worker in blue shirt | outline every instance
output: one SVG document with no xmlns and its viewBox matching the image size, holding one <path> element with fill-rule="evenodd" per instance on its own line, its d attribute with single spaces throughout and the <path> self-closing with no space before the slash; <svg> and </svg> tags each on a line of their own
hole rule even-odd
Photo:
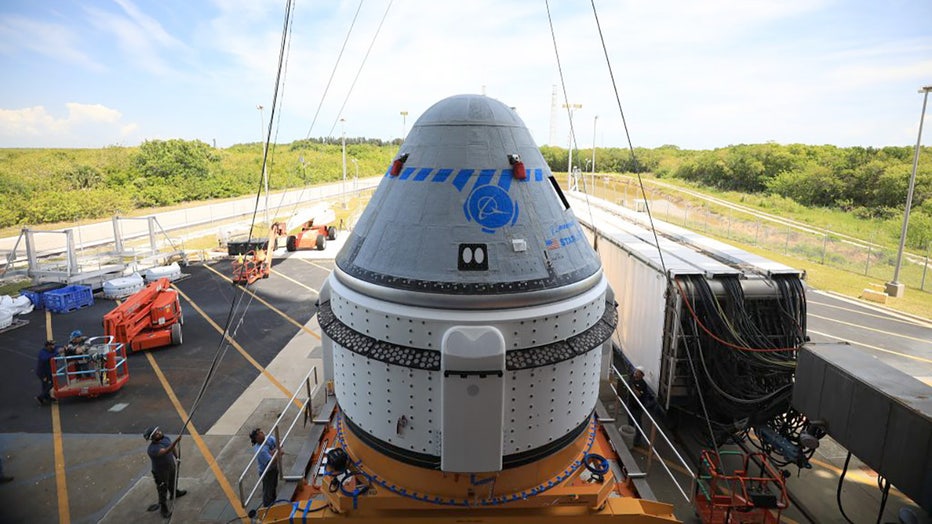
<svg viewBox="0 0 932 524">
<path fill-rule="evenodd" d="M 167 500 L 170 496 L 171 499 L 179 498 L 185 495 L 188 491 L 176 488 L 177 466 L 179 453 L 176 447 L 181 439 L 181 434 L 173 441 L 163 434 L 159 427 L 155 426 L 147 429 L 143 435 L 149 443 L 147 453 L 151 461 L 152 473 L 157 489 L 161 515 L 166 518 L 171 517 L 171 512 L 168 507 Z"/>
<path fill-rule="evenodd" d="M 57 400 L 49 394 L 53 386 L 51 358 L 57 356 L 59 348 L 56 345 L 54 340 L 47 340 L 42 348 L 39 350 L 37 360 L 35 372 L 41 383 L 41 392 L 35 398 L 38 403 L 43 406 L 50 402 L 54 402 Z"/>
<path fill-rule="evenodd" d="M 253 445 L 254 452 L 258 452 L 257 460 L 258 474 L 262 478 L 263 492 L 263 506 L 270 506 L 276 501 L 277 486 L 279 473 L 278 466 L 278 460 L 280 456 L 280 449 L 274 436 L 269 436 L 267 440 L 264 433 L 260 428 L 256 428 L 250 434 L 250 438 Z M 262 476 L 265 470 L 265 477 Z"/>
</svg>

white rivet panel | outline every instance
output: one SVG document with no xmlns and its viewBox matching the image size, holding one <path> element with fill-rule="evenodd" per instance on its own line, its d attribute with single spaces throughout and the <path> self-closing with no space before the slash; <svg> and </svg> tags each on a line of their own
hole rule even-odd
<svg viewBox="0 0 932 524">
<path fill-rule="evenodd" d="M 412 369 L 372 360 L 334 344 L 334 384 L 340 407 L 356 424 L 374 437 L 410 451 L 440 456 L 440 372 Z M 503 452 L 506 456 L 543 446 L 567 434 L 585 420 L 594 408 L 598 393 L 601 346 L 579 356 L 553 365 L 505 373 L 505 414 L 503 436 Z M 406 417 L 406 425 L 399 430 L 399 418 Z"/>
<path fill-rule="evenodd" d="M 533 449 L 547 444 L 565 435 L 582 423 L 594 409 L 598 395 L 601 346 L 572 359 L 552 365 L 516 371 L 506 372 L 504 454 L 508 455 Z"/>
<path fill-rule="evenodd" d="M 331 298 L 331 308 L 337 319 L 356 331 L 382 341 L 410 347 L 439 350 L 442 335 L 453 325 L 487 325 L 496 327 L 505 337 L 507 350 L 521 349 L 548 344 L 574 336 L 590 328 L 602 318 L 605 306 L 605 281 L 579 296 L 551 304 L 529 308 L 482 311 L 448 310 L 405 306 L 364 296 L 351 290 L 335 281 Z"/>
<path fill-rule="evenodd" d="M 341 408 L 354 423 L 377 438 L 409 451 L 434 455 L 440 455 L 439 430 L 440 426 L 439 409 L 440 388 L 439 373 L 391 365 L 365 357 L 334 344 L 334 382 L 337 399 Z M 403 416 L 404 422 L 398 423 Z"/>
</svg>

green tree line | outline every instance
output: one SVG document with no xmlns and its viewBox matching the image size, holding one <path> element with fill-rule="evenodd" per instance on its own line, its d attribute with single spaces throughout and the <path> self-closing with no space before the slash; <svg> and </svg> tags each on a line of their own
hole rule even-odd
<svg viewBox="0 0 932 524">
<path fill-rule="evenodd" d="M 213 148 L 202 141 L 149 140 L 137 147 L 109 147 L 101 149 L 0 149 L 0 228 L 107 217 L 146 208 L 254 194 L 262 184 L 262 144 L 239 144 L 223 149 Z M 761 195 L 775 195 L 808 207 L 838 208 L 862 218 L 896 221 L 903 213 L 914 151 L 912 147 L 863 148 L 770 143 L 732 146 L 710 150 L 684 150 L 671 145 L 648 149 L 599 148 L 594 153 L 598 173 L 652 173 L 659 178 L 677 178 L 712 188 Z M 270 145 L 268 170 L 270 189 L 277 190 L 340 180 L 342 176 L 341 142 L 333 138 L 320 138 Z M 915 249 L 924 249 L 932 239 L 932 148 L 921 148 L 907 244 Z M 384 173 L 401 143 L 362 138 L 347 138 L 347 175 L 367 177 Z M 566 172 L 568 153 L 564 148 L 543 146 L 540 151 L 553 172 Z M 584 171 L 591 169 L 592 149 L 574 151 L 574 164 Z"/>
<path fill-rule="evenodd" d="M 107 217 L 140 209 L 174 205 L 189 202 L 254 194 L 262 185 L 263 144 L 242 144 L 223 149 L 214 148 L 203 142 L 174 139 L 147 141 L 137 147 L 109 147 L 101 149 L 0 149 L 0 227 L 21 226 Z M 342 148 L 339 140 L 315 139 L 270 146 L 267 168 L 270 189 L 275 190 L 333 181 L 342 179 Z M 384 173 L 399 145 L 375 140 L 346 138 L 347 176 L 369 176 Z"/>
<path fill-rule="evenodd" d="M 883 221 L 894 227 L 886 228 L 898 241 L 915 151 L 915 147 L 840 147 L 829 145 L 814 146 L 798 144 L 785 145 L 767 144 L 736 145 L 712 150 L 683 150 L 670 145 L 652 149 L 636 148 L 633 156 L 627 148 L 598 148 L 596 152 L 596 172 L 651 173 L 660 178 L 676 178 L 714 189 L 766 196 L 775 195 L 806 207 L 835 209 L 848 212 L 859 218 Z M 932 241 L 932 148 L 921 147 L 910 217 L 907 245 L 914 249 L 925 250 Z M 541 151 L 552 170 L 566 172 L 568 156 L 566 149 L 544 146 Z M 574 151 L 574 165 L 586 172 L 590 167 L 592 149 Z"/>
</svg>

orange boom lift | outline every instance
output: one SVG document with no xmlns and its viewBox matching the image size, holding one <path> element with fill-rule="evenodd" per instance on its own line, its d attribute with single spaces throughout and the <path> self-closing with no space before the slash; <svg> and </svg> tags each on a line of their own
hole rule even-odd
<svg viewBox="0 0 932 524">
<path fill-rule="evenodd" d="M 169 278 L 161 278 L 129 297 L 121 304 L 105 315 L 103 319 L 105 334 L 114 337 L 115 341 L 123 344 L 133 351 L 137 351 L 169 345 L 178 345 L 182 343 L 182 332 L 183 316 L 177 292 L 170 287 Z"/>
</svg>

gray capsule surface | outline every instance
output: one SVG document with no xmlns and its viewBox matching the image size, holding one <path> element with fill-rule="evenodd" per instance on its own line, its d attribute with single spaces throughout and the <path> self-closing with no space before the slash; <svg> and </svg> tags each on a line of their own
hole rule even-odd
<svg viewBox="0 0 932 524">
<path fill-rule="evenodd" d="M 451 296 L 494 296 L 500 305 L 504 295 L 521 295 L 506 299 L 514 306 L 552 301 L 564 293 L 555 290 L 592 281 L 601 266 L 595 251 L 589 246 L 572 211 L 566 205 L 548 167 L 524 123 L 513 109 L 494 99 L 476 95 L 458 95 L 438 102 L 419 117 L 336 261 L 339 269 L 346 274 L 379 287 L 415 292 L 402 302 L 422 303 L 417 293 L 439 294 Z"/>
</svg>

